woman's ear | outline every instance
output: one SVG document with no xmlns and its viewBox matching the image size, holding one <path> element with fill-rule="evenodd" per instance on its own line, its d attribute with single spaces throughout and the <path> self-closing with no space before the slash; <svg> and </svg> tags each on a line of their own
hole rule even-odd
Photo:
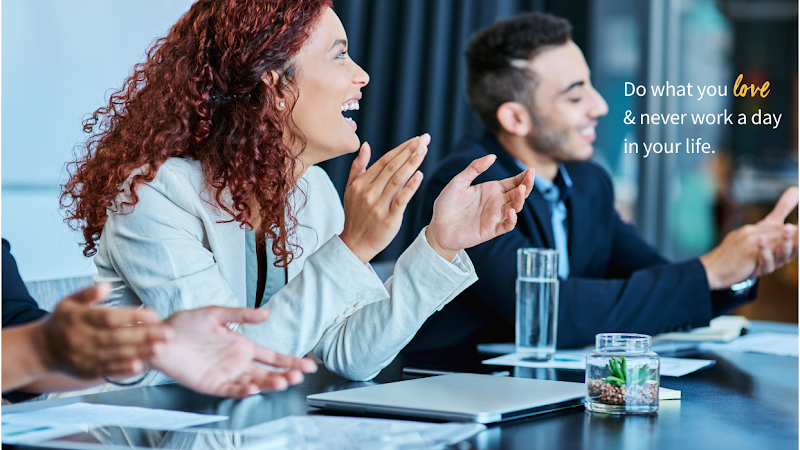
<svg viewBox="0 0 800 450">
<path fill-rule="evenodd" d="M 263 74 L 262 80 L 269 88 L 273 90 L 278 101 L 278 108 L 283 110 L 286 106 L 286 102 L 285 99 L 282 95 L 278 87 L 279 86 L 280 76 L 275 70 L 271 70 Z"/>
<path fill-rule="evenodd" d="M 506 102 L 499 106 L 496 113 L 496 116 L 501 127 L 509 134 L 519 136 L 527 136 L 530 132 L 532 128 L 532 121 L 528 109 L 523 105 L 517 102 Z"/>
</svg>

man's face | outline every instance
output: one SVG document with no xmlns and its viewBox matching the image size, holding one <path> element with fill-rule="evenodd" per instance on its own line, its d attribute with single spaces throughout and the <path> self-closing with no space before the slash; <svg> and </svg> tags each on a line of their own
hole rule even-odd
<svg viewBox="0 0 800 450">
<path fill-rule="evenodd" d="M 533 93 L 533 106 L 530 110 L 534 127 L 527 137 L 529 145 L 540 154 L 547 155 L 559 162 L 580 161 L 588 160 L 593 154 L 593 143 L 596 137 L 595 129 L 598 118 L 608 113 L 608 106 L 600 95 L 591 85 L 589 69 L 582 53 L 576 44 L 571 41 L 565 44 L 548 49 L 533 58 L 528 67 L 535 73 L 538 84 Z"/>
</svg>

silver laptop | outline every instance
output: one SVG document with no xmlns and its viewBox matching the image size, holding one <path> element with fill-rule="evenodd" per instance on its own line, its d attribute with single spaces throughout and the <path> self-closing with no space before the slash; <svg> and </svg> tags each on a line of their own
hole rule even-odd
<svg viewBox="0 0 800 450">
<path fill-rule="evenodd" d="M 452 374 L 397 382 L 339 391 L 309 395 L 306 400 L 310 406 L 357 415 L 378 414 L 450 421 L 489 423 L 504 421 L 582 405 L 585 393 L 585 384 L 579 383 L 474 374 Z"/>
</svg>

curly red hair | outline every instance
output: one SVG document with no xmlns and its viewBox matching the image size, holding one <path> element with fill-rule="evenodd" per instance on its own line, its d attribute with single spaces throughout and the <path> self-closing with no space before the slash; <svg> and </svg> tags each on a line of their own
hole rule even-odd
<svg viewBox="0 0 800 450">
<path fill-rule="evenodd" d="M 191 158 L 200 161 L 208 184 L 218 205 L 243 226 L 250 223 L 252 198 L 258 203 L 262 228 L 272 241 L 272 248 L 279 264 L 285 267 L 294 257 L 287 239 L 297 224 L 288 203 L 297 161 L 287 142 L 305 143 L 304 137 L 291 119 L 291 111 L 297 92 L 292 61 L 310 35 L 325 6 L 332 7 L 332 0 L 199 0 L 178 20 L 165 37 L 158 39 L 149 50 L 145 62 L 135 65 L 133 72 L 120 89 L 111 95 L 108 105 L 98 109 L 83 124 L 84 132 L 90 134 L 76 159 L 68 164 L 70 179 L 62 187 L 61 204 L 67 211 L 67 222 L 84 233 L 83 254 L 89 256 L 94 254 L 111 206 L 119 194 L 122 185 L 138 167 L 146 169 L 131 178 L 131 199 L 121 205 L 133 207 L 138 200 L 135 187 L 153 180 L 159 167 L 170 157 Z M 279 98 L 286 99 L 286 108 L 279 108 Z M 272 72 L 278 75 L 277 82 L 272 83 Z"/>
</svg>

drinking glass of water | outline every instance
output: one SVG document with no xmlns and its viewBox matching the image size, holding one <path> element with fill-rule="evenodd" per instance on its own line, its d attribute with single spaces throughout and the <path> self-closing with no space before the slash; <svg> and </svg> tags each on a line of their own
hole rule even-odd
<svg viewBox="0 0 800 450">
<path fill-rule="evenodd" d="M 556 347 L 557 321 L 559 288 L 558 273 L 558 251 L 553 249 L 523 248 L 517 250 L 517 263 L 518 271 L 516 285 L 516 355 L 520 360 L 545 362 L 552 360 Z"/>
</svg>

